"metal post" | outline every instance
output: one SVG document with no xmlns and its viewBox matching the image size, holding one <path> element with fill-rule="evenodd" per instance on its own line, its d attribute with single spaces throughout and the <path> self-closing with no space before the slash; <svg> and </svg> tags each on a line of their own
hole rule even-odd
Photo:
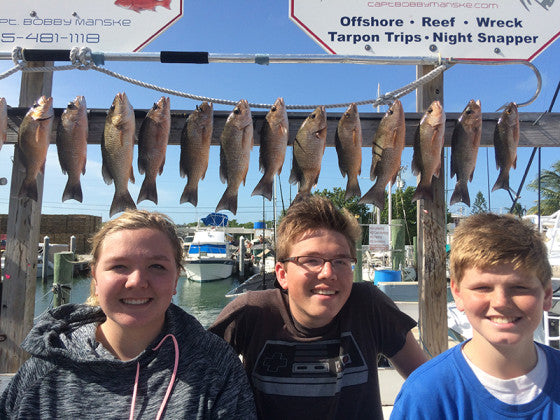
<svg viewBox="0 0 560 420">
<path fill-rule="evenodd" d="M 54 268 L 53 291 L 54 297 L 52 306 L 57 307 L 70 302 L 70 294 L 73 270 L 73 262 L 75 258 L 73 252 L 59 252 L 54 255 Z"/>
<path fill-rule="evenodd" d="M 50 249 L 50 238 L 46 235 L 43 240 L 42 264 L 42 282 L 43 284 L 47 282 L 48 274 L 49 251 Z"/>
<path fill-rule="evenodd" d="M 245 237 L 241 236 L 239 238 L 238 256 L 239 272 L 239 277 L 243 279 L 245 275 L 244 270 L 244 255 L 245 251 L 244 238 Z"/>
<path fill-rule="evenodd" d="M 70 238 L 70 251 L 74 253 L 76 252 L 76 246 L 77 248 L 76 242 L 76 238 L 73 234 Z"/>
<path fill-rule="evenodd" d="M 353 281 L 356 282 L 360 282 L 363 280 L 362 265 L 362 242 L 361 237 L 356 243 L 356 255 L 357 261 L 354 268 L 354 276 Z"/>
<path fill-rule="evenodd" d="M 391 232 L 392 268 L 394 270 L 401 270 L 404 265 L 405 234 L 405 228 L 404 223 L 406 222 L 402 219 L 393 219 L 390 228 Z"/>
</svg>

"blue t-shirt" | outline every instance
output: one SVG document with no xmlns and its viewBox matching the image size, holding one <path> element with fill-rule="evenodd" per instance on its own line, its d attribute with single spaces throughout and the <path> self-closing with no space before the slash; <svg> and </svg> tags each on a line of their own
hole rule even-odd
<svg viewBox="0 0 560 420">
<path fill-rule="evenodd" d="M 462 343 L 443 353 L 416 369 L 405 382 L 396 399 L 390 420 L 409 419 L 451 419 L 455 420 L 480 419 L 560 419 L 560 352 L 550 347 L 538 344 L 546 354 L 548 366 L 548 378 L 541 394 L 534 400 L 526 404 L 512 405 L 502 402 L 490 394 L 477 378 L 461 353 Z"/>
</svg>

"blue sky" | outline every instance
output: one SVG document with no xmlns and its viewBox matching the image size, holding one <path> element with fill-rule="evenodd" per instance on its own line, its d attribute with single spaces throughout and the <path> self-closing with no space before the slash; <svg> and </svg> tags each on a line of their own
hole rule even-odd
<svg viewBox="0 0 560 420">
<path fill-rule="evenodd" d="M 105 68 L 157 85 L 194 94 L 236 101 L 245 97 L 249 102 L 272 103 L 280 95 L 289 104 L 326 104 L 364 100 L 376 97 L 379 83 L 383 94 L 415 80 L 415 66 L 380 65 L 374 66 L 343 64 L 276 64 L 265 66 L 250 64 L 218 64 L 198 65 L 116 62 L 107 62 Z M 185 13 L 182 19 L 143 50 L 148 51 L 174 50 L 181 51 L 207 51 L 212 53 L 323 54 L 323 50 L 288 18 L 288 1 L 265 2 L 254 0 L 227 2 L 221 0 L 185 1 Z M 444 107 L 447 112 L 461 112 L 470 98 L 481 99 L 483 112 L 493 112 L 507 101 L 524 102 L 532 96 L 537 85 L 532 71 L 521 65 L 493 66 L 457 65 L 444 73 Z M 157 178 L 159 205 L 144 201 L 138 207 L 167 213 L 178 223 L 193 222 L 213 211 L 226 187 L 219 179 L 219 146 L 212 146 L 206 178 L 199 183 L 199 205 L 195 208 L 190 203 L 178 204 L 187 179 L 179 177 L 179 146 L 169 146 L 163 175 Z M 83 203 L 70 200 L 62 203 L 61 198 L 66 180 L 60 169 L 55 145 L 51 145 L 48 151 L 42 214 L 68 213 L 73 214 L 93 214 L 108 219 L 114 186 L 103 183 L 101 172 L 100 145 L 89 145 L 86 173 L 82 178 Z M 62 108 L 77 95 L 85 95 L 89 108 L 108 108 L 117 92 L 125 91 L 136 109 L 147 109 L 162 95 L 158 92 L 134 86 L 94 71 L 74 70 L 54 73 L 53 92 L 54 106 Z M 520 109 L 521 112 L 543 112 L 548 108 L 560 77 L 560 42 L 556 41 L 533 61 L 542 74 L 543 81 L 542 92 L 533 104 Z M 262 220 L 263 198 L 249 195 L 262 175 L 258 169 L 258 147 L 253 147 L 246 186 L 240 186 L 237 216 L 227 212 L 228 216 L 242 222 Z M 477 192 L 482 190 L 488 202 L 487 165 L 490 169 L 489 182 L 492 187 L 497 177 L 493 149 L 480 148 L 474 182 L 468 185 L 472 203 Z M 341 177 L 334 148 L 326 148 L 317 189 L 345 187 L 346 179 Z M 21 76 L 17 74 L 0 81 L 0 96 L 6 97 L 9 105 L 17 106 Z M 511 171 L 511 186 L 517 190 L 529 159 L 532 148 L 519 148 L 517 169 Z M 296 194 L 296 187 L 288 184 L 292 155 L 289 147 L 280 180 L 285 204 Z M 372 186 L 369 176 L 372 150 L 364 148 L 360 184 L 363 194 Z M 10 179 L 13 146 L 7 145 L 0 150 L 0 176 Z M 507 191 L 499 190 L 490 195 L 492 210 L 503 211 L 512 205 Z M 416 180 L 410 170 L 413 149 L 407 147 L 402 156 L 406 185 L 416 185 Z M 171 96 L 171 109 L 176 110 L 191 110 L 197 105 L 197 101 Z M 542 167 L 546 169 L 560 158 L 557 148 L 543 149 Z M 520 203 L 527 208 L 535 205 L 536 193 L 523 188 Z M 143 177 L 137 171 L 135 150 L 134 171 L 137 184 L 128 184 L 131 194 L 136 200 Z M 8 213 L 9 186 L 0 187 L 0 212 Z M 415 96 L 413 92 L 401 99 L 406 112 L 415 112 Z M 527 177 L 527 183 L 537 177 L 536 159 Z M 0 73 L 12 67 L 11 61 L 2 61 L 0 65 Z M 265 201 L 267 220 L 271 219 L 272 203 Z M 454 205 L 450 210 L 470 212 L 465 205 Z M 371 104 L 359 107 L 361 113 L 372 112 Z M 448 182 L 449 198 L 455 184 L 454 178 Z M 216 105 L 214 109 L 231 110 L 228 106 Z M 283 207 L 278 193 L 278 210 Z M 552 111 L 559 112 L 558 102 Z"/>
</svg>

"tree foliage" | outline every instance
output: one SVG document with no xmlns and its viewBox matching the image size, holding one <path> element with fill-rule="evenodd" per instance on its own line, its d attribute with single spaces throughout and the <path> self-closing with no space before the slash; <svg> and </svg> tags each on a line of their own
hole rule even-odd
<svg viewBox="0 0 560 420">
<path fill-rule="evenodd" d="M 560 209 L 560 161 L 558 161 L 552 165 L 552 170 L 545 170 L 541 172 L 540 181 L 541 179 L 541 196 L 543 197 L 541 200 L 541 215 L 549 215 Z M 527 187 L 532 190 L 538 190 L 538 178 L 529 183 Z M 528 214 L 536 214 L 538 209 L 534 206 L 528 210 Z"/>
<path fill-rule="evenodd" d="M 484 213 L 488 212 L 488 208 L 486 200 L 482 192 L 478 191 L 471 209 L 471 214 L 475 214 Z"/>
</svg>

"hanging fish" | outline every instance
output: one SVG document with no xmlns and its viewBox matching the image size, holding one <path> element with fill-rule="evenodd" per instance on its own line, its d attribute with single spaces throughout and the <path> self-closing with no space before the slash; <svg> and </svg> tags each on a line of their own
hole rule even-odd
<svg viewBox="0 0 560 420">
<path fill-rule="evenodd" d="M 272 200 L 274 175 L 281 173 L 285 156 L 288 140 L 289 129 L 287 111 L 283 98 L 277 98 L 277 99 L 267 114 L 264 121 L 261 133 L 259 160 L 259 165 L 260 169 L 264 174 L 252 193 L 252 195 L 260 195 L 265 197 L 269 200 Z"/>
<path fill-rule="evenodd" d="M 456 124 L 452 134 L 451 157 L 450 177 L 457 176 L 457 182 L 453 193 L 450 200 L 450 205 L 460 202 L 462 202 L 470 206 L 470 198 L 468 188 L 468 182 L 472 181 L 475 168 L 481 138 L 482 124 L 481 102 L 471 99 L 463 111 Z"/>
<path fill-rule="evenodd" d="M 412 201 L 420 199 L 428 199 L 433 200 L 432 185 L 432 176 L 439 177 L 441 165 L 441 153 L 443 146 L 446 116 L 440 101 L 435 100 L 429 107 L 424 114 L 417 128 L 414 141 L 414 148 L 412 164 L 412 171 L 414 175 L 420 174 L 420 181 L 413 196 Z"/>
<path fill-rule="evenodd" d="M 517 150 L 520 132 L 519 127 L 519 120 L 518 111 L 516 103 L 510 102 L 506 107 L 502 113 L 495 127 L 494 136 L 494 145 L 496 166 L 500 171 L 498 178 L 492 190 L 502 189 L 509 190 L 509 172 L 511 167 L 516 168 L 517 154 Z"/>
<path fill-rule="evenodd" d="M 80 181 L 80 174 L 85 174 L 86 169 L 87 153 L 88 126 L 87 107 L 84 96 L 77 96 L 73 101 L 69 103 L 62 115 L 58 127 L 56 141 L 59 160 L 61 168 L 64 174 L 68 174 L 68 180 L 63 193 L 62 200 L 63 202 L 69 199 L 73 199 L 82 202 L 83 197 Z"/>
<path fill-rule="evenodd" d="M 335 137 L 335 145 L 338 157 L 339 168 L 343 176 L 348 176 L 345 198 L 349 199 L 353 196 L 361 197 L 361 192 L 357 177 L 361 174 L 362 148 L 362 135 L 361 124 L 358 110 L 356 104 L 352 102 L 339 120 Z"/>
<path fill-rule="evenodd" d="M 220 162 L 220 178 L 223 182 L 227 182 L 227 187 L 215 210 L 217 212 L 221 210 L 228 210 L 235 214 L 237 210 L 237 202 L 238 190 L 242 181 L 244 185 L 249 166 L 250 152 L 253 145 L 253 122 L 250 108 L 247 101 L 243 99 L 238 102 L 232 113 L 228 116 L 221 137 Z"/>
<path fill-rule="evenodd" d="M 162 96 L 153 106 L 148 112 L 141 125 L 138 138 L 138 167 L 140 174 L 145 174 L 145 178 L 141 187 L 137 201 L 139 203 L 144 200 L 149 200 L 157 204 L 158 200 L 156 182 L 157 175 L 162 173 L 165 162 L 167 145 L 169 138 L 171 124 L 170 107 L 170 98 Z"/>
<path fill-rule="evenodd" d="M 7 103 L 5 97 L 0 97 L 0 150 L 7 139 L 8 118 L 7 111 Z"/>
<path fill-rule="evenodd" d="M 390 181 L 394 184 L 400 168 L 402 152 L 405 144 L 405 135 L 406 131 L 404 111 L 401 102 L 396 98 L 383 117 L 374 136 L 372 148 L 372 163 L 370 173 L 370 179 L 376 181 L 372 188 L 359 200 L 359 203 L 371 203 L 383 211 L 385 204 L 385 198 L 384 194 L 386 186 Z"/>
<path fill-rule="evenodd" d="M 54 114 L 52 106 L 53 101 L 52 97 L 41 96 L 30 109 L 25 116 L 19 128 L 17 149 L 19 150 L 19 155 L 25 168 L 26 174 L 17 197 L 24 198 L 26 197 L 36 201 L 38 200 L 38 194 L 36 178 L 39 172 L 44 173 L 47 152 L 49 147 Z"/>
<path fill-rule="evenodd" d="M 103 163 L 102 168 L 103 179 L 108 184 L 115 183 L 115 194 L 110 209 L 110 217 L 117 213 L 125 210 L 129 208 L 133 210 L 136 206 L 128 190 L 128 184 L 129 178 L 133 183 L 135 182 L 132 165 L 135 136 L 135 118 L 134 111 L 124 92 L 116 95 L 106 118 L 101 146 Z"/>
<path fill-rule="evenodd" d="M 195 111 L 190 114 L 183 129 L 181 137 L 180 176 L 183 177 L 187 176 L 187 183 L 181 196 L 180 203 L 191 202 L 196 208 L 198 200 L 198 184 L 200 180 L 204 178 L 208 166 L 210 146 L 213 132 L 213 107 L 212 103 L 203 102 L 200 106 L 197 106 Z"/>
<path fill-rule="evenodd" d="M 324 106 L 319 106 L 310 114 L 302 124 L 297 133 L 293 146 L 293 157 L 292 168 L 289 180 L 291 184 L 298 183 L 299 186 L 296 198 L 305 196 L 310 193 L 312 187 L 317 184 L 321 168 L 322 159 L 326 145 L 327 127 L 327 123 L 326 114 Z"/>
</svg>

